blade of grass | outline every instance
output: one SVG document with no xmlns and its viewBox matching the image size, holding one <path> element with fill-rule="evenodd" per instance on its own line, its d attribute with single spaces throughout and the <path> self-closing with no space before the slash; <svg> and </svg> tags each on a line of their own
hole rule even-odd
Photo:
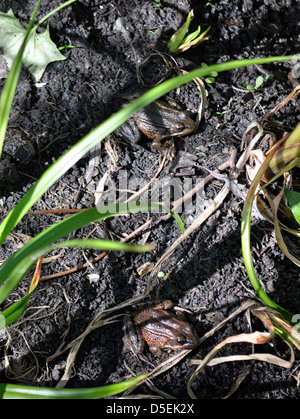
<svg viewBox="0 0 300 419">
<path fill-rule="evenodd" d="M 139 207 L 133 208 L 121 207 L 117 213 L 115 211 L 115 205 L 107 205 L 106 208 L 107 212 L 101 212 L 101 208 L 92 208 L 82 212 L 72 215 L 43 231 L 28 242 L 17 252 L 11 255 L 0 267 L 0 284 L 6 281 L 6 277 L 15 265 L 24 259 L 28 258 L 30 254 L 37 252 L 41 248 L 48 246 L 71 233 L 72 231 L 77 230 L 90 223 L 100 221 L 115 215 L 125 214 L 138 212 L 157 211 L 161 210 L 169 213 L 169 210 L 161 205 L 145 203 L 140 203 Z M 177 214 L 172 214 L 177 222 L 182 219 Z M 182 222 L 179 224 L 181 226 Z"/>
<path fill-rule="evenodd" d="M 38 261 L 31 283 L 30 288 L 28 294 L 20 300 L 13 304 L 5 310 L 0 314 L 2 319 L 0 326 L 0 330 L 1 330 L 8 326 L 20 318 L 20 317 L 24 312 L 28 304 L 28 302 L 34 290 L 38 284 L 40 277 L 40 273 L 42 264 L 43 256 Z"/>
<path fill-rule="evenodd" d="M 32 295 L 34 291 L 31 291 L 24 297 L 10 306 L 1 313 L 0 312 L 1 318 L 1 320 L 0 331 L 15 322 L 22 316 L 26 309 L 31 296 Z"/>
<path fill-rule="evenodd" d="M 66 153 L 61 157 L 48 169 L 45 172 L 37 182 L 25 195 L 16 206 L 6 217 L 0 225 L 0 246 L 9 233 L 18 223 L 35 202 L 68 170 L 81 158 L 99 142 L 112 132 L 129 118 L 135 112 L 167 93 L 171 90 L 191 81 L 197 77 L 203 77 L 209 74 L 213 71 L 220 72 L 256 64 L 265 64 L 280 61 L 294 60 L 300 57 L 292 56 L 284 57 L 271 57 L 234 61 L 218 64 L 195 70 L 166 81 L 150 90 L 109 118 L 81 140 Z"/>
<path fill-rule="evenodd" d="M 28 27 L 25 34 L 24 40 L 10 70 L 1 94 L 0 103 L 0 155 L 1 157 L 8 121 L 10 112 L 14 96 L 20 73 L 22 66 L 22 57 L 27 43 L 29 39 L 36 15 L 40 2 L 40 0 L 38 0 L 33 11 Z"/>
<path fill-rule="evenodd" d="M 148 375 L 144 374 L 126 381 L 101 387 L 87 388 L 63 389 L 57 389 L 19 385 L 8 384 L 0 383 L 0 399 L 98 399 L 114 395 L 124 391 L 147 377 Z"/>
<path fill-rule="evenodd" d="M 242 252 L 245 266 L 248 276 L 253 287 L 258 296 L 264 304 L 280 313 L 286 321 L 290 322 L 293 316 L 293 314 L 289 312 L 270 299 L 265 292 L 256 275 L 251 254 L 251 239 L 250 235 L 251 229 L 251 213 L 254 200 L 261 180 L 270 162 L 279 146 L 284 140 L 284 138 L 277 143 L 277 147 L 274 147 L 268 155 L 261 166 L 252 182 L 245 200 L 242 216 L 241 229 Z"/>
<path fill-rule="evenodd" d="M 0 301 L 4 301 L 11 292 L 13 288 L 18 284 L 15 283 L 21 279 L 34 263 L 35 259 L 38 255 L 44 255 L 52 250 L 67 247 L 76 247 L 88 249 L 97 249 L 109 251 L 136 252 L 145 252 L 153 250 L 153 246 L 149 244 L 147 245 L 136 245 L 110 241 L 106 240 L 72 240 L 49 246 L 43 248 L 39 248 L 39 253 L 33 253 L 27 257 L 24 261 L 20 261 L 18 265 L 17 263 L 11 273 L 12 282 L 9 277 L 0 290 Z M 5 325 L 2 321 L 1 323 L 2 328 L 6 327 L 18 320 L 27 307 L 29 300 L 37 285 L 38 281 L 36 281 L 33 287 L 31 286 L 28 294 L 20 300 L 10 306 L 1 313 L 5 320 Z"/>
<path fill-rule="evenodd" d="M 106 206 L 107 212 L 111 207 L 111 212 L 105 213 L 98 208 L 94 208 L 71 216 L 55 224 L 39 234 L 26 244 L 17 252 L 9 257 L 0 268 L 0 284 L 3 284 L 0 289 L 0 303 L 4 301 L 13 289 L 15 288 L 26 273 L 33 265 L 37 259 L 54 248 L 62 247 L 63 243 L 53 245 L 53 243 L 75 230 L 80 228 L 93 222 L 102 220 L 115 215 L 120 215 L 122 212 L 114 213 L 115 209 L 115 204 Z M 141 203 L 136 208 L 132 208 L 126 211 L 127 206 L 122 206 L 123 214 L 145 211 L 162 210 L 169 213 L 168 209 L 160 205 L 145 203 Z M 100 244 L 93 241 L 94 246 L 103 250 L 110 250 L 113 246 L 115 250 L 125 250 L 130 248 L 121 244 L 104 241 Z M 87 247 L 91 247 L 92 241 L 86 241 Z M 83 246 L 83 241 L 75 241 L 81 246 Z M 178 214 L 175 218 L 178 219 Z"/>
<path fill-rule="evenodd" d="M 41 25 L 48 19 L 53 15 L 59 11 L 63 8 L 64 8 L 77 1 L 78 0 L 69 0 L 64 3 L 51 11 L 46 15 L 36 24 L 32 30 L 32 32 L 35 32 L 38 28 Z"/>
</svg>

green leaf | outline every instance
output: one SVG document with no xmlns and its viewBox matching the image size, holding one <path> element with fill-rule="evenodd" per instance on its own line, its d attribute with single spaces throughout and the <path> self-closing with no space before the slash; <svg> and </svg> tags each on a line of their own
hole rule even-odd
<svg viewBox="0 0 300 419">
<path fill-rule="evenodd" d="M 209 39 L 209 38 L 205 36 L 210 29 L 210 27 L 206 29 L 203 33 L 200 33 L 201 29 L 200 25 L 199 25 L 197 30 L 190 34 L 185 37 L 186 38 L 181 39 L 182 37 L 183 32 L 182 32 L 185 28 L 187 26 L 183 25 L 179 30 L 179 31 L 174 34 L 174 39 L 171 38 L 170 42 L 168 43 L 169 49 L 169 50 L 175 54 L 178 54 L 183 52 L 191 48 L 196 46 L 200 43 L 205 41 Z M 187 30 L 190 23 L 187 20 L 186 25 L 188 22 Z M 192 19 L 193 15 L 191 15 Z M 178 41 L 181 40 L 180 42 Z M 171 42 L 174 41 L 173 43 Z M 174 47 L 177 46 L 176 48 Z"/>
<path fill-rule="evenodd" d="M 213 83 L 214 83 L 215 80 L 214 77 L 207 77 L 206 76 L 205 81 L 210 84 Z"/>
<path fill-rule="evenodd" d="M 215 77 L 219 76 L 217 71 L 213 71 L 208 74 L 209 77 L 206 77 L 204 80 L 208 83 L 213 83 L 215 81 Z M 204 62 L 202 62 L 201 65 L 202 68 L 206 68 L 209 66 Z"/>
<path fill-rule="evenodd" d="M 256 78 L 255 89 L 257 89 L 263 84 L 264 80 L 265 79 L 261 76 L 259 76 Z"/>
<path fill-rule="evenodd" d="M 250 84 L 249 83 L 246 87 L 246 89 L 253 91 L 251 90 L 255 90 L 257 89 L 263 84 L 264 80 L 265 79 L 261 76 L 258 76 L 256 79 L 255 86 L 253 86 Z"/>
<path fill-rule="evenodd" d="M 60 52 L 50 37 L 49 28 L 48 26 L 44 33 L 38 35 L 34 29 L 31 33 L 23 55 L 22 62 L 24 66 L 34 77 L 36 81 L 40 80 L 48 64 L 55 61 L 59 61 L 67 59 Z M 9 68 L 11 68 L 13 61 L 17 55 L 25 37 L 26 29 L 21 24 L 14 14 L 11 8 L 7 13 L 0 13 L 0 46 L 3 50 L 3 54 Z"/>
<path fill-rule="evenodd" d="M 186 37 L 182 42 L 182 43 L 186 43 L 194 41 L 200 33 L 201 32 L 201 28 L 200 25 L 199 25 L 197 30 L 186 36 Z"/>
<path fill-rule="evenodd" d="M 54 388 L 38 387 L 19 385 L 0 383 L 0 399 L 98 399 L 114 395 L 124 391 L 128 389 L 136 384 L 148 375 L 144 374 L 122 382 L 101 387 L 65 389 L 66 388 Z"/>
<path fill-rule="evenodd" d="M 287 189 L 285 189 L 285 194 L 287 198 L 293 214 L 299 225 L 300 223 L 300 193 L 298 192 Z"/>
<path fill-rule="evenodd" d="M 190 34 L 184 39 L 183 39 L 182 43 L 193 43 L 193 45 L 195 45 L 200 42 L 209 31 L 211 27 L 208 27 L 203 33 L 199 33 L 201 32 L 201 26 L 199 25 L 197 30 Z"/>
</svg>

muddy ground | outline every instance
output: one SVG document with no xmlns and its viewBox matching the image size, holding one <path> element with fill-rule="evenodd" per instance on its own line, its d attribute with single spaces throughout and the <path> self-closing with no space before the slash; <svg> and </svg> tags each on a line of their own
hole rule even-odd
<svg viewBox="0 0 300 419">
<path fill-rule="evenodd" d="M 136 73 L 136 67 L 155 51 L 166 52 L 168 38 L 181 26 L 190 8 L 195 11 L 191 29 L 211 27 L 209 40 L 178 58 L 178 65 L 187 70 L 199 67 L 202 62 L 209 64 L 236 59 L 277 55 L 291 55 L 299 52 L 299 2 L 290 0 L 279 2 L 273 0 L 215 1 L 162 1 L 160 7 L 152 0 L 107 1 L 79 0 L 48 20 L 52 38 L 58 46 L 71 45 L 75 48 L 63 50 L 67 60 L 49 65 L 38 87 L 27 71 L 22 71 L 9 122 L 8 137 L 19 136 L 32 144 L 35 153 L 24 158 L 4 151 L 1 168 L 1 209 L 10 210 L 53 161 L 122 105 L 120 93 L 143 87 Z M 85 269 L 66 276 L 41 281 L 21 322 L 10 329 L 10 340 L 7 346 L 7 335 L 2 338 L 0 349 L 0 381 L 45 386 L 56 386 L 64 374 L 68 350 L 50 361 L 63 341 L 66 346 L 84 331 L 99 311 L 111 308 L 145 292 L 150 275 L 138 276 L 137 269 L 146 262 L 156 263 L 181 232 L 175 221 L 170 220 L 151 223 L 150 228 L 133 238 L 132 242 L 157 244 L 152 252 L 144 254 L 122 254 L 112 253 Z M 187 318 L 201 337 L 238 308 L 243 301 L 255 298 L 243 264 L 240 241 L 240 225 L 243 200 L 230 193 L 220 208 L 171 255 L 161 268 L 168 278 L 158 279 L 150 297 L 166 298 L 191 311 Z M 175 156 L 182 150 L 196 155 L 198 165 L 215 169 L 230 158 L 234 149 L 239 157 L 242 136 L 251 120 L 258 120 L 284 98 L 295 86 L 287 77 L 292 68 L 291 62 L 235 70 L 219 74 L 213 84 L 206 84 L 208 99 L 203 118 L 196 133 L 175 139 Z M 149 363 L 137 359 L 123 344 L 122 317 L 116 322 L 99 328 L 86 335 L 78 353 L 66 387 L 92 387 L 120 381 L 152 369 Z M 288 369 L 258 361 L 250 367 L 247 362 L 230 363 L 208 368 L 194 383 L 193 390 L 198 398 L 223 398 L 241 375 L 248 371 L 246 377 L 232 397 L 241 399 L 254 398 L 300 398 L 297 383 L 299 356 L 298 351 L 292 368 Z M 299 313 L 300 284 L 298 268 L 282 255 L 275 241 L 272 225 L 257 217 L 253 222 L 252 246 L 255 268 L 270 298 L 293 313 Z M 89 208 L 94 205 L 95 188 L 112 161 L 106 149 L 100 146 L 98 165 L 92 175 L 87 173 L 91 155 L 86 156 L 61 179 L 39 200 L 33 209 Z M 153 388 L 143 384 L 134 393 L 153 395 L 163 391 L 165 397 L 188 398 L 187 381 L 195 369 L 190 360 L 202 358 L 218 343 L 229 336 L 250 331 L 244 312 L 233 319 L 179 363 L 153 380 Z M 158 161 L 161 151 L 152 149 L 145 138 L 138 148 L 119 141 L 111 143 L 118 158 L 111 176 L 118 183 L 120 170 L 127 170 L 128 179 L 141 178 L 148 182 L 158 170 Z M 88 226 L 74 233 L 73 237 L 122 239 L 148 220 L 148 213 L 114 219 Z M 0 258 L 2 262 L 31 237 L 60 220 L 63 215 L 26 215 L 1 249 Z M 93 260 L 100 252 L 67 249 L 55 253 L 60 255 L 42 266 L 42 276 L 56 274 Z M 193 83 L 171 95 L 195 118 L 199 101 L 199 94 Z M 24 25 L 27 21 L 35 3 L 30 0 L 21 2 L 1 0 L 0 11 L 6 12 L 11 7 Z M 295 100 L 285 106 L 276 116 L 277 121 L 293 128 L 299 121 L 299 101 Z M 289 347 L 276 338 L 271 345 L 255 346 L 255 352 L 265 352 L 289 359 Z M 26 295 L 33 272 L 30 272 L 1 308 Z M 225 347 L 221 355 L 251 353 L 251 347 L 247 343 Z M 165 72 L 164 64 L 150 64 L 146 69 L 147 80 L 157 79 Z M 205 187 L 206 198 L 213 198 L 221 189 L 222 181 L 216 180 Z M 266 78 L 262 86 L 253 94 L 244 89 L 261 75 Z M 50 3 L 42 0 L 38 16 L 43 16 L 61 2 L 55 0 Z M 193 180 L 208 175 L 202 170 L 194 167 L 194 173 L 185 175 Z M 145 357 L 153 365 L 159 365 L 160 358 L 146 350 Z M 181 214 L 186 227 L 195 219 L 196 214 Z M 241 173 L 239 183 L 246 184 L 245 172 Z M 254 320 L 253 328 L 263 330 L 261 324 Z M 165 167 L 158 177 L 162 179 L 168 174 Z M 9 368 L 4 369 L 4 354 L 9 362 Z"/>
</svg>

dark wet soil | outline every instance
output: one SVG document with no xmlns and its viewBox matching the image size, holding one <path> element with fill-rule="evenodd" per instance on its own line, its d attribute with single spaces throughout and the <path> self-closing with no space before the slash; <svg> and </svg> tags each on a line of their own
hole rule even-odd
<svg viewBox="0 0 300 419">
<path fill-rule="evenodd" d="M 7 136 L 16 136 L 32 143 L 35 154 L 15 155 L 6 150 L 1 158 L 1 209 L 10 210 L 50 165 L 69 148 L 121 106 L 120 93 L 143 87 L 137 77 L 136 67 L 155 51 L 165 52 L 169 38 L 181 25 L 190 9 L 194 10 L 193 31 L 200 23 L 203 30 L 210 26 L 210 40 L 183 54 L 178 60 L 180 67 L 189 70 L 207 64 L 237 59 L 278 55 L 292 55 L 299 52 L 299 1 L 252 0 L 211 2 L 186 0 L 162 1 L 160 7 L 152 0 L 105 1 L 79 0 L 48 20 L 52 38 L 59 46 L 71 45 L 75 48 L 63 50 L 67 60 L 49 65 L 38 86 L 26 71 L 22 71 L 13 105 Z M 146 262 L 155 263 L 181 234 L 175 220 L 155 222 L 146 231 L 134 238 L 131 242 L 156 243 L 156 248 L 148 254 L 125 254 L 111 253 L 85 269 L 70 275 L 41 281 L 21 322 L 10 330 L 11 338 L 6 348 L 7 336 L 0 341 L 0 381 L 55 387 L 64 374 L 68 351 L 48 362 L 49 357 L 55 354 L 63 341 L 68 344 L 84 331 L 99 311 L 111 308 L 145 292 L 150 275 L 138 276 L 137 269 Z M 150 298 L 171 299 L 176 304 L 191 310 L 189 320 L 200 337 L 237 309 L 244 300 L 255 297 L 246 274 L 241 253 L 240 228 L 243 200 L 231 193 L 222 205 L 201 227 L 185 240 L 160 269 L 168 276 L 167 280 L 159 279 Z M 175 139 L 175 156 L 181 150 L 197 155 L 197 164 L 214 169 L 227 160 L 235 149 L 240 156 L 241 138 L 249 123 L 254 119 L 258 120 L 290 93 L 294 86 L 287 76 L 292 68 L 291 62 L 262 66 L 255 66 L 219 74 L 213 84 L 206 84 L 208 99 L 203 118 L 196 134 Z M 117 322 L 98 328 L 87 335 L 77 355 L 67 387 L 92 387 L 117 382 L 150 370 L 150 365 L 138 359 L 123 346 L 122 317 Z M 256 271 L 271 299 L 295 314 L 299 312 L 300 285 L 298 268 L 282 255 L 275 241 L 272 224 L 256 218 L 253 223 L 252 247 Z M 87 175 L 91 155 L 86 156 L 62 178 L 39 200 L 33 209 L 88 208 L 93 206 L 96 186 L 111 164 L 111 158 L 102 145 L 99 150 L 99 163 L 92 177 Z M 231 335 L 250 332 L 246 317 L 242 314 L 233 319 L 173 368 L 153 380 L 154 389 L 143 385 L 135 393 L 155 395 L 157 389 L 174 398 L 188 398 L 187 381 L 195 369 L 190 360 L 204 357 L 216 344 Z M 263 398 L 300 398 L 297 383 L 299 356 L 298 351 L 292 369 L 287 369 L 257 361 L 232 397 L 244 399 Z M 145 139 L 138 148 L 118 142 L 113 144 L 118 160 L 112 177 L 117 183 L 120 170 L 127 171 L 128 179 L 141 178 L 148 182 L 157 172 L 160 151 L 152 149 Z M 198 398 L 222 398 L 250 364 L 239 362 L 210 367 L 194 382 L 193 389 Z M 71 237 L 122 239 L 149 219 L 148 213 L 117 218 L 89 226 L 75 232 Z M 0 250 L 0 260 L 4 260 L 28 239 L 61 219 L 62 215 L 26 215 Z M 93 260 L 100 252 L 68 249 L 55 252 L 60 255 L 42 266 L 42 276 L 56 274 Z M 199 100 L 195 85 L 190 84 L 172 95 L 195 117 Z M 5 12 L 11 7 L 24 25 L 28 21 L 34 2 L 29 0 L 21 2 L 2 0 L 0 10 Z M 285 106 L 276 116 L 277 121 L 293 128 L 299 121 L 299 101 L 295 100 Z M 254 348 L 256 352 L 267 352 L 289 360 L 289 347 L 276 338 L 272 344 Z M 32 271 L 4 303 L 3 308 L 27 294 Z M 251 347 L 247 343 L 225 347 L 221 355 L 251 353 Z M 222 187 L 222 181 L 216 180 L 205 189 L 207 198 L 213 198 Z M 149 65 L 147 76 L 157 78 L 166 71 L 163 65 Z M 263 85 L 253 94 L 244 89 L 261 75 L 265 78 Z M 49 2 L 41 1 L 39 18 L 50 11 Z M 145 355 L 154 366 L 161 360 L 147 351 Z M 196 215 L 182 214 L 185 225 L 190 225 Z M 191 180 L 208 174 L 196 168 Z M 4 355 L 8 360 L 11 368 L 5 370 Z M 51 1 L 51 7 L 56 7 L 61 1 Z M 244 171 L 239 180 L 246 184 Z M 167 174 L 163 171 L 159 174 L 161 179 Z M 252 327 L 262 328 L 256 321 Z"/>
</svg>

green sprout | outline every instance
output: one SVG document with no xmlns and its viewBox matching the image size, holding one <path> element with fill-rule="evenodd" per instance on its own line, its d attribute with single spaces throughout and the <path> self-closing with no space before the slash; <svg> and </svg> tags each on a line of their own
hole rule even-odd
<svg viewBox="0 0 300 419">
<path fill-rule="evenodd" d="M 148 30 L 148 34 L 149 33 L 154 36 L 156 35 L 157 31 L 157 29 L 153 31 L 152 30 Z"/>
<path fill-rule="evenodd" d="M 65 45 L 67 44 L 64 45 L 59 47 L 58 50 L 61 51 L 67 49 L 72 49 L 76 47 L 72 45 Z"/>
<path fill-rule="evenodd" d="M 264 78 L 263 76 L 259 76 L 256 78 L 255 85 L 253 86 L 250 84 L 249 84 L 245 87 L 249 90 L 256 90 L 262 85 L 264 81 L 268 79 L 268 76 L 267 76 Z"/>
<path fill-rule="evenodd" d="M 277 25 L 273 23 L 269 23 L 269 26 L 275 28 L 277 30 L 279 30 Z"/>
<path fill-rule="evenodd" d="M 205 82 L 209 83 L 210 84 L 214 82 L 215 81 L 215 77 L 219 76 L 217 75 L 219 74 L 215 71 L 211 71 L 213 72 L 209 73 L 208 77 L 206 77 L 204 78 Z M 205 68 L 209 66 L 206 63 L 202 62 L 201 65 L 202 68 Z"/>
<path fill-rule="evenodd" d="M 189 48 L 197 46 L 200 43 L 205 41 L 209 39 L 209 37 L 205 37 L 211 27 L 209 27 L 201 34 L 201 26 L 199 25 L 197 30 L 186 36 L 192 19 L 194 17 L 193 10 L 191 10 L 188 15 L 185 23 L 173 34 L 168 43 L 168 47 L 170 52 L 177 54 L 181 53 L 189 49 Z"/>
<path fill-rule="evenodd" d="M 226 114 L 227 112 L 228 114 L 228 110 L 222 110 L 220 111 L 216 111 L 216 115 L 220 115 L 221 116 Z M 221 123 L 217 123 L 215 129 L 217 130 L 221 127 Z M 222 124 L 227 124 L 227 121 L 224 121 L 223 119 Z"/>
</svg>

